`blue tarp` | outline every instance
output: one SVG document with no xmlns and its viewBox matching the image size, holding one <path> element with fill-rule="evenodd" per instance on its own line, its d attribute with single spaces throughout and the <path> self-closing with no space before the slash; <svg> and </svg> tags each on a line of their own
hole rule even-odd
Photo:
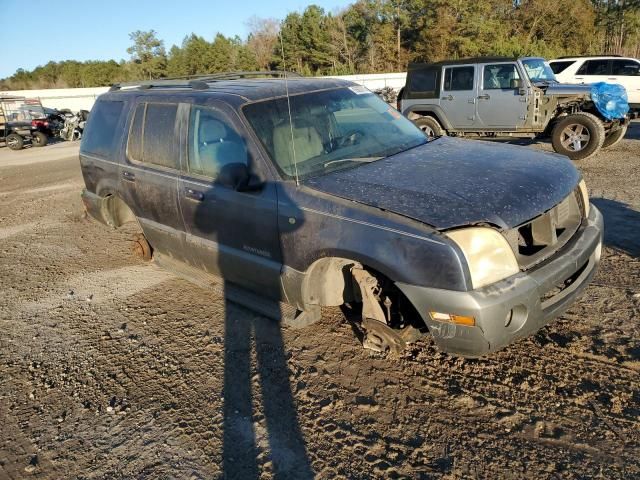
<svg viewBox="0 0 640 480">
<path fill-rule="evenodd" d="M 629 112 L 629 107 L 627 93 L 623 85 L 600 82 L 592 85 L 591 90 L 591 98 L 598 111 L 608 120 L 623 118 Z"/>
</svg>

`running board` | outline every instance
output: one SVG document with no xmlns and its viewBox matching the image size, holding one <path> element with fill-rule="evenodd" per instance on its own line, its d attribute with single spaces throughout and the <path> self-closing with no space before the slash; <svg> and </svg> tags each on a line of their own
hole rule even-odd
<svg viewBox="0 0 640 480">
<path fill-rule="evenodd" d="M 208 273 L 162 254 L 154 252 L 153 258 L 155 263 L 160 267 L 175 274 L 184 279 L 203 288 L 211 290 L 223 296 L 230 301 L 287 325 L 294 327 L 302 327 L 314 322 L 316 315 L 310 315 L 314 310 L 307 312 L 300 312 L 290 304 L 266 298 L 229 282 L 225 282 L 222 277 Z M 321 318 L 318 306 L 317 319 Z"/>
</svg>

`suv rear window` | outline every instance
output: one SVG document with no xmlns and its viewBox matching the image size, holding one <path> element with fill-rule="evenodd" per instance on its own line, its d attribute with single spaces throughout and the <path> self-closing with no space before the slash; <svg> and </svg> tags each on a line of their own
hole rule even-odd
<svg viewBox="0 0 640 480">
<path fill-rule="evenodd" d="M 114 140 L 116 135 L 117 127 L 124 104 L 122 101 L 99 100 L 93 107 L 81 144 L 81 151 L 83 152 L 105 157 L 111 157 Z"/>
<path fill-rule="evenodd" d="M 608 73 L 609 60 L 605 59 L 599 60 L 588 60 L 577 70 L 577 75 L 607 75 Z"/>
<path fill-rule="evenodd" d="M 415 70 L 410 72 L 409 90 L 412 92 L 435 92 L 437 89 L 437 76 L 438 70 L 433 68 L 429 69 L 425 69 Z"/>
<path fill-rule="evenodd" d="M 570 66 L 576 62 L 574 61 L 558 61 L 554 62 L 550 62 L 550 66 L 554 74 L 558 74 L 562 72 L 568 68 Z"/>
<path fill-rule="evenodd" d="M 636 61 L 632 60 L 612 60 L 612 75 L 629 76 L 640 76 L 640 63 Z"/>
<path fill-rule="evenodd" d="M 135 161 L 157 165 L 173 169 L 179 169 L 176 152 L 175 122 L 178 104 L 141 103 L 137 106 L 131 126 L 127 150 L 129 159 Z"/>
</svg>

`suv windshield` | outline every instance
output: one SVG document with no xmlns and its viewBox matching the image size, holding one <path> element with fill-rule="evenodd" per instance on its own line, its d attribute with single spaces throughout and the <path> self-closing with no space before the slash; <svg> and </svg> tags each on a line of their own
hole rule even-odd
<svg viewBox="0 0 640 480">
<path fill-rule="evenodd" d="M 533 83 L 540 82 L 557 82 L 556 78 L 551 67 L 544 59 L 538 58 L 532 59 L 523 59 L 522 62 L 528 76 Z"/>
<path fill-rule="evenodd" d="M 400 113 L 363 87 L 354 86 L 333 90 L 290 96 L 291 125 L 289 121 L 289 107 L 286 97 L 250 104 L 243 108 L 245 116 L 281 173 L 289 178 L 294 178 L 296 170 L 300 178 L 323 174 L 338 169 L 353 166 L 359 163 L 374 161 L 426 143 L 426 136 Z"/>
</svg>

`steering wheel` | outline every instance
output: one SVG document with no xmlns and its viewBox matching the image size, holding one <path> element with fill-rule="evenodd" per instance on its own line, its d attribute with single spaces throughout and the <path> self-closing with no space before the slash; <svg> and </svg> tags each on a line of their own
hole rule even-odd
<svg viewBox="0 0 640 480">
<path fill-rule="evenodd" d="M 353 129 L 349 131 L 338 139 L 337 144 L 338 147 L 343 147 L 348 146 L 355 145 L 364 137 L 364 133 L 360 130 Z"/>
</svg>

